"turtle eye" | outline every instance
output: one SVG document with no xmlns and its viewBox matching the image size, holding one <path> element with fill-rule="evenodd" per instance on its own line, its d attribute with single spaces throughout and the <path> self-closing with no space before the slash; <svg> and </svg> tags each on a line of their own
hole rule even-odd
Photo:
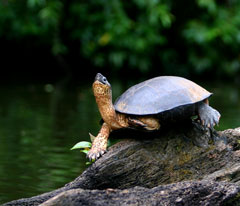
<svg viewBox="0 0 240 206">
<path fill-rule="evenodd" d="M 108 80 L 104 77 L 102 80 L 105 84 L 107 81 Z"/>
</svg>

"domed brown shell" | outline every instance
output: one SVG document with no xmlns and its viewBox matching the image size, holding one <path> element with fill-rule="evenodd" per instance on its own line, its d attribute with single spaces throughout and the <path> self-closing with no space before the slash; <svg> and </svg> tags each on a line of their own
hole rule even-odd
<svg viewBox="0 0 240 206">
<path fill-rule="evenodd" d="M 202 101 L 212 95 L 212 94 L 200 86 L 195 83 L 191 81 L 181 77 L 171 76 L 160 76 L 143 82 L 133 86 L 126 91 L 115 101 L 114 106 L 117 112 L 128 114 L 137 115 L 146 115 L 157 114 L 181 106 L 193 104 Z"/>
</svg>

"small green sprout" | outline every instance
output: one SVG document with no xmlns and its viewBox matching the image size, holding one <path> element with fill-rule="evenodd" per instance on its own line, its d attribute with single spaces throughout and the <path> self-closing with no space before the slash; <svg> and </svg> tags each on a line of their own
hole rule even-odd
<svg viewBox="0 0 240 206">
<path fill-rule="evenodd" d="M 92 143 L 87 141 L 83 141 L 79 142 L 72 147 L 71 150 L 80 149 L 80 152 L 87 154 L 88 154 L 89 151 L 92 145 Z M 86 165 L 92 164 L 95 160 L 90 161 L 92 162 L 86 162 Z"/>
<path fill-rule="evenodd" d="M 96 137 L 90 133 L 89 134 L 91 142 L 85 141 L 83 141 L 79 142 L 72 147 L 71 150 L 80 149 L 80 152 L 87 154 L 88 154 L 89 151 L 92 146 L 92 145 L 91 141 L 92 143 Z M 94 162 L 96 161 L 94 160 L 89 161 L 91 162 L 86 162 L 86 165 L 89 165 L 93 163 Z"/>
<path fill-rule="evenodd" d="M 85 151 L 83 152 L 87 154 L 88 150 L 91 148 L 92 144 L 91 142 L 84 141 L 80 141 L 82 142 L 79 142 L 72 147 L 71 150 L 78 149 Z"/>
</svg>

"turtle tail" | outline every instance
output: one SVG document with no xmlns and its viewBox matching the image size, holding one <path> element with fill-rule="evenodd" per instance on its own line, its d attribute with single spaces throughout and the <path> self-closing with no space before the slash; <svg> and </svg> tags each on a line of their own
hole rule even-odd
<svg viewBox="0 0 240 206">
<path fill-rule="evenodd" d="M 200 102 L 198 106 L 198 115 L 203 126 L 207 127 L 212 128 L 219 123 L 219 120 L 221 116 L 219 112 L 207 104 L 203 102 Z"/>
</svg>

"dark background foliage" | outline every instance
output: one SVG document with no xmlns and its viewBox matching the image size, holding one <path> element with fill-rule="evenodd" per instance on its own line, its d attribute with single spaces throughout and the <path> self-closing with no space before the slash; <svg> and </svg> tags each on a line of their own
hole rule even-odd
<svg viewBox="0 0 240 206">
<path fill-rule="evenodd" d="M 240 66 L 239 46 L 240 40 L 240 2 L 236 0 L 184 0 L 180 1 L 166 0 L 137 0 L 127 1 L 113 0 L 109 1 L 101 0 L 90 0 L 86 1 L 78 0 L 0 0 L 0 35 L 2 70 L 11 80 L 24 79 L 40 79 L 55 81 L 67 75 L 71 75 L 80 80 L 83 72 L 92 75 L 98 71 L 111 72 L 116 75 L 142 75 L 149 76 L 160 75 L 203 76 L 211 78 L 233 78 L 239 74 Z"/>
</svg>

